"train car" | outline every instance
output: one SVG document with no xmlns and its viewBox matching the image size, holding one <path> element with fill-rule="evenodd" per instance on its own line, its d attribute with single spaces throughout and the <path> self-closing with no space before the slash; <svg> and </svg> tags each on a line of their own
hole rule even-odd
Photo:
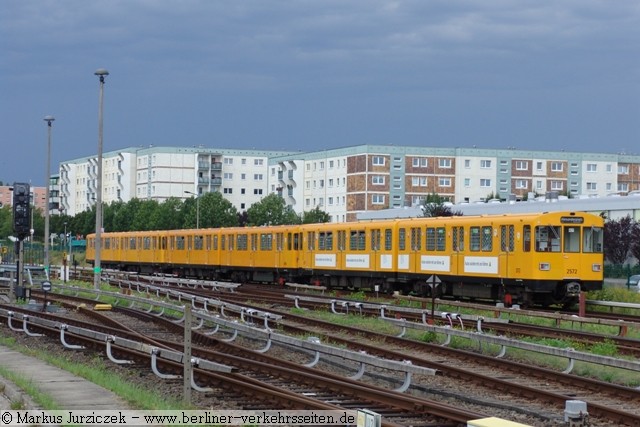
<svg viewBox="0 0 640 427">
<path fill-rule="evenodd" d="M 378 289 L 386 292 L 398 291 L 425 296 L 430 295 L 497 300 L 525 304 L 573 304 L 581 291 L 601 289 L 603 281 L 603 218 L 592 214 L 571 212 L 462 216 L 280 226 L 145 232 L 103 233 L 102 266 L 152 273 L 157 272 L 214 279 L 276 283 L 287 281 L 323 285 L 334 288 Z M 89 235 L 86 258 L 91 263 L 95 254 L 94 235 Z"/>
<path fill-rule="evenodd" d="M 436 294 L 462 298 L 477 298 L 529 304 L 573 304 L 581 291 L 601 289 L 603 278 L 603 219 L 592 214 L 569 212 L 555 213 L 434 218 L 405 220 L 398 221 L 398 233 L 400 241 L 398 252 L 398 287 L 422 295 L 429 295 L 434 284 Z"/>
</svg>

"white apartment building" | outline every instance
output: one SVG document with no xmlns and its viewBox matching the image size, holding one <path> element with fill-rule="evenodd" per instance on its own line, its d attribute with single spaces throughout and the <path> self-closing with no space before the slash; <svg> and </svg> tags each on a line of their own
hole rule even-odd
<svg viewBox="0 0 640 427">
<path fill-rule="evenodd" d="M 549 193 L 574 197 L 603 196 L 618 192 L 626 193 L 640 190 L 640 156 L 617 154 L 552 152 L 506 149 L 449 148 L 362 145 L 343 148 L 310 152 L 293 152 L 223 149 L 196 147 L 132 147 L 103 154 L 103 201 L 108 204 L 114 201 L 126 202 L 133 198 L 156 200 L 162 202 L 171 197 L 183 199 L 208 192 L 221 192 L 241 213 L 270 193 L 277 193 L 298 213 L 318 208 L 329 213 L 335 222 L 352 221 L 362 212 L 419 205 L 427 195 L 435 193 L 455 203 L 473 202 L 493 198 L 520 200 Z M 59 195 L 61 208 L 70 215 L 89 209 L 95 204 L 97 169 L 95 156 L 63 162 L 60 166 Z"/>
</svg>

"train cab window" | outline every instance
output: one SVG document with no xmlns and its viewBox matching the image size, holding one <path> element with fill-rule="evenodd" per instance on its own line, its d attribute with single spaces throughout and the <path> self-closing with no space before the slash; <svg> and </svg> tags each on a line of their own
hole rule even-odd
<svg viewBox="0 0 640 427">
<path fill-rule="evenodd" d="M 184 250 L 185 248 L 185 240 L 184 236 L 177 236 L 176 239 L 176 249 L 179 250 Z"/>
<path fill-rule="evenodd" d="M 529 225 L 524 225 L 523 228 L 523 251 L 526 252 L 530 252 L 531 248 L 531 226 Z"/>
<path fill-rule="evenodd" d="M 470 227 L 470 250 L 475 252 L 480 251 L 481 243 L 480 227 L 474 226 L 475 227 Z"/>
<path fill-rule="evenodd" d="M 386 251 L 388 251 L 392 250 L 392 242 L 393 244 L 392 237 L 392 230 L 390 229 L 385 229 L 384 238 L 384 247 Z"/>
<path fill-rule="evenodd" d="M 200 236 L 194 236 L 194 249 L 197 250 L 202 250 L 204 241 L 203 236 L 199 235 Z"/>
<path fill-rule="evenodd" d="M 350 250 L 365 250 L 366 239 L 364 230 L 352 230 L 350 234 L 349 247 Z"/>
<path fill-rule="evenodd" d="M 535 233 L 536 251 L 541 252 L 561 252 L 561 245 L 560 226 L 537 226 L 535 229 Z"/>
<path fill-rule="evenodd" d="M 398 238 L 398 249 L 402 251 L 406 249 L 406 230 L 405 228 L 401 228 L 399 229 Z"/>
<path fill-rule="evenodd" d="M 380 244 L 381 234 L 380 229 L 375 229 L 371 230 L 371 249 L 375 251 L 380 250 Z"/>
<path fill-rule="evenodd" d="M 583 252 L 588 253 L 602 253 L 603 241 L 604 229 L 601 227 L 584 227 L 583 232 Z"/>
<path fill-rule="evenodd" d="M 580 233 L 581 228 L 577 226 L 564 226 L 563 229 L 563 252 L 568 253 L 575 253 L 580 252 L 580 242 L 581 238 Z"/>
<path fill-rule="evenodd" d="M 490 227 L 482 227 L 482 251 L 486 252 L 490 252 L 493 250 L 493 246 L 492 242 L 493 232 L 492 227 L 488 226 Z"/>
</svg>

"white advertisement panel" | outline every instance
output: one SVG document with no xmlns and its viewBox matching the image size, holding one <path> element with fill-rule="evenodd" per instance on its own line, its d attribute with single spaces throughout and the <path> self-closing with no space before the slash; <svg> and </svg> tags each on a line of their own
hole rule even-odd
<svg viewBox="0 0 640 427">
<path fill-rule="evenodd" d="M 384 255 L 380 255 L 380 268 L 383 269 L 392 269 L 392 255 L 386 254 L 382 254 Z"/>
<path fill-rule="evenodd" d="M 436 256 L 422 255 L 421 258 L 421 270 L 426 271 L 431 271 L 450 272 L 450 256 Z"/>
<path fill-rule="evenodd" d="M 398 255 L 398 269 L 401 270 L 408 270 L 409 268 L 409 255 Z"/>
<path fill-rule="evenodd" d="M 370 263 L 369 259 L 369 255 L 357 255 L 348 254 L 346 257 L 346 268 L 369 268 Z"/>
<path fill-rule="evenodd" d="M 314 263 L 315 261 L 315 267 L 336 267 L 336 255 L 334 254 L 317 254 L 316 253 Z"/>
<path fill-rule="evenodd" d="M 474 273 L 497 274 L 498 272 L 498 257 L 464 257 L 464 269 L 465 273 Z"/>
</svg>

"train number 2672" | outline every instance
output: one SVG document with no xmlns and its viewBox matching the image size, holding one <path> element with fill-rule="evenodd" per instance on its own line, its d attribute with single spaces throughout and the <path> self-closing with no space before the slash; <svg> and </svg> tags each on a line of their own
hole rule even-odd
<svg viewBox="0 0 640 427">
<path fill-rule="evenodd" d="M 566 274 L 576 274 L 578 273 L 578 269 L 573 268 L 569 268 L 566 270 Z"/>
</svg>

